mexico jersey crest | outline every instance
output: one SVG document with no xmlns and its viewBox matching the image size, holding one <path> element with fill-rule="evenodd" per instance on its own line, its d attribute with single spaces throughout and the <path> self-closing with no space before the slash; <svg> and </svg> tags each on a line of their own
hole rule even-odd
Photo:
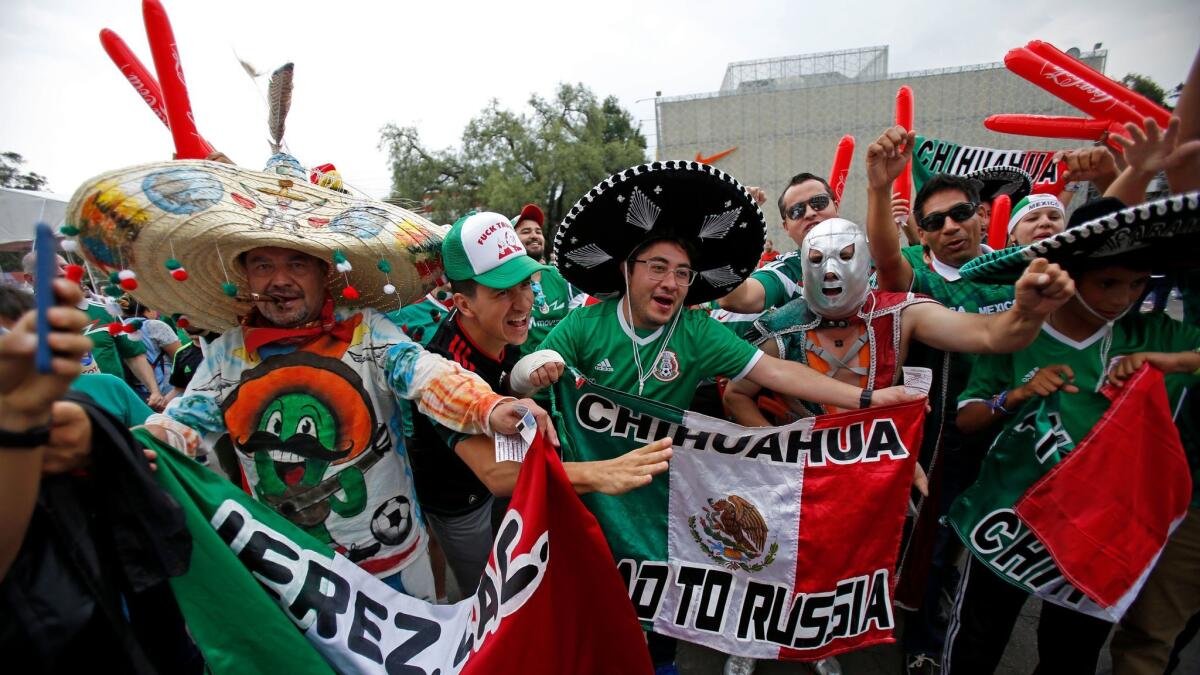
<svg viewBox="0 0 1200 675">
<path fill-rule="evenodd" d="M 654 377 L 663 382 L 668 382 L 672 381 L 678 377 L 680 373 L 680 366 L 676 354 L 670 350 L 664 350 L 661 354 L 656 364 L 654 371 Z"/>
</svg>

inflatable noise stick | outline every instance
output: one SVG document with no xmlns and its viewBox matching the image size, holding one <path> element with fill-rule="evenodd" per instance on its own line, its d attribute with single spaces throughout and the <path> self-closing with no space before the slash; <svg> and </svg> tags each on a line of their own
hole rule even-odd
<svg viewBox="0 0 1200 675">
<path fill-rule="evenodd" d="M 905 85 L 900 87 L 896 95 L 896 101 L 895 124 L 910 132 L 913 130 L 914 118 L 914 111 L 913 92 L 909 86 Z M 899 198 L 912 200 L 912 166 L 910 160 L 901 174 L 896 180 L 893 189 L 893 193 L 899 193 Z"/>
<path fill-rule="evenodd" d="M 1007 228 L 1011 213 L 1011 199 L 1009 195 L 999 195 L 992 201 L 991 214 L 988 231 L 988 244 L 992 249 L 997 250 L 1004 248 L 1007 238 L 1008 232 Z"/>
<path fill-rule="evenodd" d="M 175 145 L 177 159 L 203 159 L 212 154 L 213 149 L 198 133 L 193 117 L 177 46 L 171 25 L 160 0 L 143 0 L 142 4 L 144 21 L 154 63 L 164 97 L 169 125 Z"/>
<path fill-rule="evenodd" d="M 165 126 L 170 126 L 162 93 L 155 78 L 138 59 L 119 35 L 106 27 L 100 31 L 100 42 L 114 64 L 126 78 L 129 83 Z"/>
<path fill-rule="evenodd" d="M 1171 113 L 1160 105 L 1120 83 L 1109 78 L 1085 63 L 1059 50 L 1051 44 L 1040 40 L 1034 40 L 1025 45 L 1027 49 L 1052 64 L 1072 73 L 1076 76 L 1131 107 L 1139 116 L 1153 118 L 1164 129 L 1169 124 Z"/>
<path fill-rule="evenodd" d="M 1049 138 L 1056 138 L 1098 141 L 1102 139 L 1105 133 L 1127 135 L 1125 129 L 1112 121 L 1065 116 L 1054 116 L 1019 114 L 998 114 L 987 117 L 984 121 L 984 126 L 989 130 L 1001 133 Z"/>
<path fill-rule="evenodd" d="M 836 201 L 840 202 L 850 168 L 855 148 L 855 139 L 853 135 L 846 134 L 839 141 L 835 153 L 834 160 L 829 178 L 829 183 L 834 192 L 833 196 Z"/>
<path fill-rule="evenodd" d="M 1130 123 L 1142 126 L 1144 116 L 1100 87 L 1077 74 L 1052 63 L 1024 47 L 1011 50 L 1005 55 L 1004 62 L 1009 70 L 1034 84 L 1097 120 L 1110 120 L 1121 124 Z"/>
</svg>

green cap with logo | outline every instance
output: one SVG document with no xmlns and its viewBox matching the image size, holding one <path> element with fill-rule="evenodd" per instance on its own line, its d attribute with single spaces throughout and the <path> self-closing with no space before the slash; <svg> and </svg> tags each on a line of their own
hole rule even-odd
<svg viewBox="0 0 1200 675">
<path fill-rule="evenodd" d="M 452 227 L 442 243 L 443 262 L 447 277 L 453 281 L 472 280 L 486 287 L 498 289 L 507 289 L 524 282 L 534 273 L 552 269 L 528 256 L 509 219 L 497 213 L 489 212 L 472 212 L 461 218 Z"/>
</svg>

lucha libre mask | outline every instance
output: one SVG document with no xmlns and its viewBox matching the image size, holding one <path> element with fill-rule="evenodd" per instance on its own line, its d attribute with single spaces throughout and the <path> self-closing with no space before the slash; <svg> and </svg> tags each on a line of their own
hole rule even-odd
<svg viewBox="0 0 1200 675">
<path fill-rule="evenodd" d="M 866 235 L 861 227 L 844 219 L 834 218 L 823 221 L 807 233 L 802 242 L 800 253 L 803 270 L 803 296 L 809 307 L 817 314 L 825 318 L 838 319 L 853 315 L 865 301 L 868 291 L 868 279 L 870 272 L 870 256 Z"/>
</svg>

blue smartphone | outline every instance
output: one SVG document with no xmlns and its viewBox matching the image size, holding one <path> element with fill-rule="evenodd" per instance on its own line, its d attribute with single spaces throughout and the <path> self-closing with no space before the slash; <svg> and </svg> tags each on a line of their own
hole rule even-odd
<svg viewBox="0 0 1200 675">
<path fill-rule="evenodd" d="M 35 367 L 40 374 L 49 374 L 52 369 L 52 354 L 48 341 L 50 330 L 48 311 L 56 302 L 52 284 L 57 275 L 57 247 L 51 228 L 43 222 L 36 225 L 35 241 L 36 261 L 36 273 L 35 286 L 37 345 L 35 356 Z"/>
</svg>

